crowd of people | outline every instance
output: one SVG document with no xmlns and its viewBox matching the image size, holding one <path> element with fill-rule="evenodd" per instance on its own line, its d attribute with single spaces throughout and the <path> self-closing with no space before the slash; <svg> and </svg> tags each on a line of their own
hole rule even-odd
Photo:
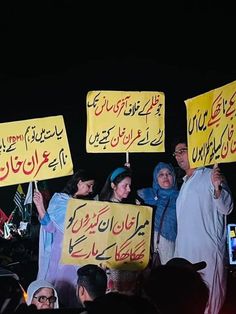
<svg viewBox="0 0 236 314">
<path fill-rule="evenodd" d="M 131 200 L 132 182 L 132 170 L 129 164 L 114 169 L 108 176 L 99 194 L 94 195 L 95 176 L 87 170 L 78 170 L 68 182 L 62 192 L 54 194 L 46 209 L 41 193 L 35 188 L 33 200 L 37 210 L 40 224 L 38 260 L 38 271 L 35 280 L 28 286 L 26 304 L 30 310 L 47 308 L 53 310 L 68 309 L 83 313 L 129 313 L 144 313 L 219 314 L 225 301 L 227 280 L 226 259 L 226 216 L 230 214 L 234 205 L 232 194 L 226 180 L 217 164 L 212 167 L 191 168 L 189 163 L 187 142 L 185 138 L 178 138 L 173 146 L 173 154 L 179 167 L 185 172 L 182 185 L 178 187 L 174 167 L 171 163 L 159 162 L 154 169 L 152 186 L 139 189 L 134 193 L 135 198 Z M 62 264 L 60 260 L 63 242 L 65 218 L 68 200 L 73 198 L 119 203 L 130 203 L 151 206 L 153 213 L 150 252 L 150 262 L 148 266 L 149 272 L 124 270 L 89 264 L 84 266 Z M 16 311 L 24 311 L 27 309 L 20 306 Z"/>
</svg>

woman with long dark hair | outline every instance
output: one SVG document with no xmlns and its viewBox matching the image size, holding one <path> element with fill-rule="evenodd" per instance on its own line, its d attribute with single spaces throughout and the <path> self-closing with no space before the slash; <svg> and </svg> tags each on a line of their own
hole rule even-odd
<svg viewBox="0 0 236 314">
<path fill-rule="evenodd" d="M 47 210 L 45 209 L 42 195 L 39 191 L 35 190 L 33 200 L 37 209 L 41 226 L 40 228 L 39 247 L 39 263 L 37 279 L 43 279 L 53 284 L 58 293 L 59 299 L 64 301 L 62 306 L 67 307 L 74 307 L 78 306 L 76 295 L 76 288 L 77 272 L 78 266 L 61 264 L 60 262 L 64 232 L 64 224 L 67 206 L 67 204 L 70 198 L 93 199 L 93 190 L 95 182 L 94 174 L 82 169 L 76 172 L 71 178 L 61 193 L 55 193 L 50 200 Z"/>
<path fill-rule="evenodd" d="M 132 175 L 130 167 L 123 166 L 125 167 L 119 167 L 115 169 L 111 172 L 107 178 L 105 183 L 100 193 L 99 198 L 100 201 L 107 201 L 117 203 L 128 203 L 131 190 Z M 135 293 L 136 288 L 136 284 L 138 272 L 136 271 L 125 270 L 112 268 L 113 269 L 107 269 L 108 281 L 108 291 L 117 291 L 121 293 L 130 294 Z"/>
</svg>

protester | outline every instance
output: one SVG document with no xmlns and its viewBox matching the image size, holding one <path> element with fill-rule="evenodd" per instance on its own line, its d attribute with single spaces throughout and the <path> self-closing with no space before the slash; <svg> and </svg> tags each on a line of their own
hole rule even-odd
<svg viewBox="0 0 236 314">
<path fill-rule="evenodd" d="M 84 198 L 88 199 L 93 197 L 93 190 L 95 182 L 94 175 L 88 171 L 82 169 L 77 171 L 68 182 L 62 193 L 55 193 L 50 200 L 47 210 L 45 209 L 42 195 L 39 191 L 35 190 L 33 200 L 37 208 L 41 225 L 39 243 L 39 266 L 37 278 L 46 280 L 53 284 L 61 301 L 62 307 L 74 307 L 78 306 L 76 294 L 77 272 L 78 266 L 62 264 L 60 262 L 64 232 L 64 223 L 68 200 L 72 198 Z"/>
<path fill-rule="evenodd" d="M 35 305 L 38 310 L 47 309 L 55 309 L 59 308 L 59 304 L 57 292 L 53 285 L 48 282 L 44 280 L 36 280 L 31 283 L 30 284 L 27 289 L 27 297 L 26 301 L 27 305 L 31 305 L 31 304 Z"/>
<path fill-rule="evenodd" d="M 160 265 L 157 267 L 152 269 L 144 284 L 144 291 L 146 295 L 153 303 L 162 314 L 203 314 L 208 301 L 209 291 L 207 284 L 204 281 L 200 273 L 194 269 L 189 267 L 176 267 L 176 266 L 165 264 L 167 265 Z"/>
<path fill-rule="evenodd" d="M 107 201 L 117 203 L 126 203 L 128 198 L 131 191 L 131 187 L 132 175 L 131 171 L 129 167 L 123 166 L 125 167 L 119 167 L 115 169 L 109 174 L 103 187 L 100 193 L 99 198 L 100 201 Z M 115 268 L 107 270 L 108 280 L 108 287 L 109 291 L 116 291 L 129 294 L 129 293 L 133 293 L 136 288 L 136 281 L 138 275 L 136 271 L 123 270 L 119 269 L 113 269 Z"/>
<path fill-rule="evenodd" d="M 152 257 L 154 262 L 157 260 L 156 253 L 160 259 L 158 263 L 164 264 L 173 257 L 174 253 L 177 230 L 176 205 L 176 201 L 178 194 L 175 172 L 173 167 L 170 163 L 159 162 L 154 169 L 153 174 L 153 180 L 152 187 L 144 188 L 137 190 L 137 194 L 142 203 L 153 206 L 153 215 L 154 219 L 153 223 L 154 231 L 152 244 L 154 253 Z"/>
<path fill-rule="evenodd" d="M 96 298 L 101 296 L 105 294 L 107 290 L 107 278 L 106 271 L 102 268 L 97 265 L 93 264 L 86 264 L 88 265 L 81 266 L 77 271 L 78 278 L 77 281 L 77 287 L 76 291 L 77 297 L 82 306 L 86 309 L 86 308 L 90 302 L 93 302 Z"/>
<path fill-rule="evenodd" d="M 210 289 L 209 302 L 205 312 L 207 314 L 218 314 L 224 302 L 226 293 L 227 271 L 225 266 L 226 250 L 226 216 L 233 210 L 233 201 L 231 193 L 225 179 L 221 173 L 217 164 L 213 168 L 207 167 L 191 168 L 189 163 L 187 142 L 185 138 L 179 138 L 174 145 L 174 155 L 179 166 L 184 170 L 186 174 L 183 179 L 183 183 L 181 187 L 176 206 L 177 216 L 177 235 L 175 249 L 175 257 L 181 257 L 186 259 L 193 263 L 199 261 L 204 261 L 208 264 L 201 272 Z"/>
<path fill-rule="evenodd" d="M 131 178 L 132 176 L 130 167 L 123 166 L 125 167 L 119 167 L 115 169 L 112 172 L 107 178 L 105 183 L 101 190 L 100 194 L 99 195 L 99 200 L 102 201 L 107 201 L 119 203 L 123 202 L 127 202 L 128 197 L 131 191 Z"/>
</svg>

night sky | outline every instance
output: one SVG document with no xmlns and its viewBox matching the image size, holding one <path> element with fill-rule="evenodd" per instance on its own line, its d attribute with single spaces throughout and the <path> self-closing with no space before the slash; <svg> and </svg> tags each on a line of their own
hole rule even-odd
<svg viewBox="0 0 236 314">
<path fill-rule="evenodd" d="M 161 91 L 165 93 L 166 117 L 166 153 L 130 153 L 131 166 L 134 172 L 134 187 L 151 185 L 152 171 L 158 161 L 167 161 L 176 164 L 171 155 L 170 144 L 178 130 L 186 128 L 185 100 L 236 80 L 236 63 L 234 43 L 235 39 L 235 20 L 231 8 L 196 1 L 190 6 L 159 5 L 157 9 L 145 2 L 146 6 L 127 8 L 127 3 L 118 2 L 103 6 L 90 2 L 81 7 L 80 1 L 47 1 L 5 1 L 0 7 L 1 35 L 0 101 L 1 106 L 0 123 L 62 114 L 64 118 L 74 166 L 74 170 L 88 166 L 96 172 L 101 185 L 113 168 L 125 163 L 125 154 L 87 154 L 85 148 L 86 124 L 86 95 L 88 91 L 93 90 Z M 7 212 L 11 206 L 16 186 L 0 188 L 0 207 Z M 235 176 L 236 170 L 235 163 L 221 165 L 234 194 L 236 189 Z M 52 192 L 59 190 L 63 187 L 67 178 L 50 179 L 49 185 Z M 229 219 L 235 219 L 232 214 Z"/>
</svg>

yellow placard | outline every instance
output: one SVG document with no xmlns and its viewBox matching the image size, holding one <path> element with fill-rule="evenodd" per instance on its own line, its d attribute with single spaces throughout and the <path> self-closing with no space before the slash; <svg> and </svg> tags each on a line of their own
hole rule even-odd
<svg viewBox="0 0 236 314">
<path fill-rule="evenodd" d="M 165 136 L 164 132 L 165 112 L 164 102 L 165 100 L 164 93 L 160 92 L 108 91 L 89 91 L 86 98 L 87 116 L 86 150 L 90 153 L 123 152 L 165 152 Z"/>
<path fill-rule="evenodd" d="M 230 230 L 230 237 L 232 238 L 236 237 L 236 235 L 235 230 Z"/>
<path fill-rule="evenodd" d="M 148 206 L 144 206 L 106 202 L 70 199 L 67 206 L 61 262 L 66 264 L 81 265 L 85 265 L 89 263 L 106 266 L 110 268 L 115 268 L 131 270 L 136 270 L 143 269 L 147 266 L 149 259 L 150 244 L 152 220 L 152 208 Z"/>
<path fill-rule="evenodd" d="M 188 151 L 190 164 L 191 168 L 223 162 L 231 162 L 236 161 L 236 81 L 235 81 L 226 85 L 185 101 L 187 113 Z"/>
<path fill-rule="evenodd" d="M 73 166 L 64 123 L 63 116 L 53 116 L 55 117 L 50 117 L 26 120 L 6 123 L 0 123 L 0 186 L 4 186 L 33 181 L 53 178 L 70 175 L 73 173 Z"/>
</svg>

